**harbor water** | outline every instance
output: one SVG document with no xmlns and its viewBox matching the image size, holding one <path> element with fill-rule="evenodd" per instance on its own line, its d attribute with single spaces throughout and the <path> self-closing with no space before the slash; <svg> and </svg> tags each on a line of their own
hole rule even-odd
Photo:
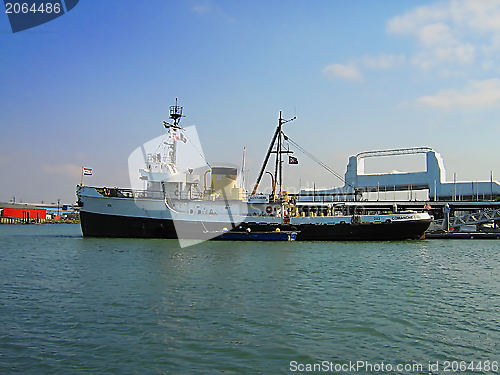
<svg viewBox="0 0 500 375">
<path fill-rule="evenodd" d="M 0 374 L 214 374 L 373 373 L 428 374 L 457 373 L 497 373 L 500 359 L 500 242 L 475 240 L 434 240 L 390 242 L 207 242 L 181 249 L 176 240 L 83 238 L 78 225 L 0 225 Z"/>
</svg>

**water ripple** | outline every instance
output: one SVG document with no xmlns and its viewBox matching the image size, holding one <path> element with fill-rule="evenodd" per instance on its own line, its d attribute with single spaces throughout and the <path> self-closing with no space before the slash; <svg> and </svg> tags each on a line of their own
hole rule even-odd
<svg viewBox="0 0 500 375">
<path fill-rule="evenodd" d="M 350 243 L 252 243 L 210 242 L 183 249 L 173 240 L 82 239 L 77 225 L 50 226 L 0 226 L 0 315 L 0 373 L 57 374 L 88 372 L 103 374 L 185 373 L 194 374 L 291 373 L 290 362 L 313 364 L 325 361 L 340 365 L 359 360 L 397 364 L 425 364 L 437 361 L 494 361 L 500 348 L 500 326 L 498 319 L 500 300 L 499 252 L 495 241 L 437 241 Z"/>
</svg>

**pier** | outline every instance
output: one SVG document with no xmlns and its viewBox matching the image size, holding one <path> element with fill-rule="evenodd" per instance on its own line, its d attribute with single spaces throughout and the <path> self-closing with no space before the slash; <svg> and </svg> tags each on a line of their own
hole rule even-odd
<svg viewBox="0 0 500 375">
<path fill-rule="evenodd" d="M 500 232 L 500 183 L 494 180 L 491 173 L 489 181 L 457 181 L 455 173 L 451 182 L 447 180 L 443 157 L 430 147 L 411 148 L 363 152 L 350 157 L 343 180 L 345 186 L 328 189 L 302 189 L 295 197 L 302 215 L 310 216 L 331 214 L 358 215 L 409 210 L 418 211 L 425 209 L 434 217 L 434 221 L 429 229 L 429 233 L 436 232 L 427 238 L 481 238 L 496 239 Z M 416 172 L 365 173 L 365 158 L 390 157 L 425 153 L 427 170 Z M 409 192 L 409 200 L 385 199 L 393 192 L 396 197 L 396 192 Z M 424 200 L 411 199 L 416 191 L 423 191 L 428 198 Z M 377 193 L 378 200 L 368 200 L 370 193 Z M 462 232 L 465 228 L 469 229 L 474 227 L 476 231 Z M 485 225 L 491 225 L 487 229 L 492 233 L 485 233 Z"/>
</svg>

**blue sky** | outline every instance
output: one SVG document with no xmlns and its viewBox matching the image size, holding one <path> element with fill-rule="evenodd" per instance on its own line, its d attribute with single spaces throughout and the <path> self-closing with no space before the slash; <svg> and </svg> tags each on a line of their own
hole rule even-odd
<svg viewBox="0 0 500 375">
<path fill-rule="evenodd" d="M 178 98 L 185 111 L 184 126 L 196 125 L 206 159 L 212 164 L 223 162 L 240 164 L 243 146 L 247 149 L 248 180 L 254 181 L 272 136 L 281 109 L 285 118 L 298 117 L 284 128 L 287 135 L 343 176 L 349 156 L 365 151 L 408 147 L 429 146 L 442 154 L 450 181 L 456 172 L 459 180 L 488 180 L 491 172 L 500 179 L 497 144 L 500 114 L 500 2 L 496 1 L 268 1 L 160 1 L 86 0 L 62 17 L 32 29 L 12 34 L 6 13 L 0 20 L 0 201 L 9 201 L 13 196 L 25 202 L 74 202 L 75 185 L 79 183 L 81 166 L 93 168 L 95 174 L 85 180 L 88 185 L 129 186 L 127 160 L 132 150 L 161 134 L 161 121 L 168 118 L 168 107 Z M 287 167 L 287 186 L 339 186 L 343 184 L 298 152 L 299 165 Z M 423 158 L 381 159 L 367 165 L 367 171 L 412 170 L 423 168 Z"/>
</svg>

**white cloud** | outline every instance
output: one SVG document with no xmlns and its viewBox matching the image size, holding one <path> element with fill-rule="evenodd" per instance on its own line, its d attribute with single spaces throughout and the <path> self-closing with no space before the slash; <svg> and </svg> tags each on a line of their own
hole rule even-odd
<svg viewBox="0 0 500 375">
<path fill-rule="evenodd" d="M 475 47 L 469 44 L 462 44 L 452 41 L 446 44 L 436 45 L 435 47 L 419 51 L 412 57 L 411 62 L 423 70 L 428 70 L 437 66 L 448 65 L 459 65 L 461 66 L 473 64 L 475 60 Z"/>
<path fill-rule="evenodd" d="M 401 16 L 394 17 L 387 22 L 387 32 L 395 34 L 404 34 L 409 35 L 416 34 L 423 26 L 443 20 L 447 19 L 449 17 L 450 13 L 445 4 L 441 3 L 427 6 L 418 7 L 409 12 L 408 12 Z"/>
<path fill-rule="evenodd" d="M 451 2 L 451 6 L 450 7 L 452 16 L 455 23 L 465 25 L 471 29 L 475 29 L 482 32 L 500 32 L 500 3 L 496 0 L 482 0 L 478 1 L 468 0 L 469 1 L 462 0 L 458 1 L 456 0 Z"/>
<path fill-rule="evenodd" d="M 417 104 L 436 108 L 446 109 L 450 109 L 454 107 L 471 110 L 477 110 L 494 107 L 500 107 L 500 79 L 491 79 L 481 81 L 471 80 L 463 90 L 444 90 L 440 91 L 434 95 L 420 97 L 416 101 Z"/>
<path fill-rule="evenodd" d="M 477 59 L 491 61 L 488 55 L 500 53 L 500 44 L 497 40 L 500 36 L 500 0 L 481 0 L 477 1 L 465 0 L 451 0 L 424 6 L 418 7 L 402 15 L 394 17 L 387 22 L 387 33 L 413 36 L 417 43 L 417 50 L 411 59 L 412 63 L 424 70 L 449 65 L 467 66 L 475 63 Z"/>
<path fill-rule="evenodd" d="M 449 26 L 442 22 L 438 22 L 423 26 L 418 30 L 416 32 L 417 37 L 424 46 L 431 47 L 435 45 L 442 44 L 448 44 L 454 41 L 451 30 Z"/>
<path fill-rule="evenodd" d="M 391 55 L 381 54 L 377 56 L 364 55 L 363 62 L 365 66 L 376 69 L 388 69 L 399 66 L 403 65 L 405 62 L 405 55 Z"/>
<path fill-rule="evenodd" d="M 484 61 L 481 66 L 484 71 L 488 71 L 492 69 L 494 65 L 494 62 L 491 60 L 487 61 Z"/>
<path fill-rule="evenodd" d="M 323 73 L 328 77 L 335 78 L 339 78 L 349 80 L 358 81 L 363 79 L 362 75 L 354 64 L 345 65 L 341 64 L 332 64 L 327 66 L 323 69 Z"/>
<path fill-rule="evenodd" d="M 330 64 L 322 70 L 326 77 L 356 81 L 364 80 L 360 68 L 381 69 L 387 70 L 409 64 L 423 71 L 435 71 L 438 77 L 461 77 L 469 75 L 473 72 L 491 72 L 500 71 L 500 0 L 448 0 L 433 3 L 429 5 L 416 7 L 405 13 L 394 17 L 387 21 L 386 30 L 389 34 L 406 36 L 412 38 L 415 42 L 410 51 L 403 54 L 392 54 L 366 55 L 361 58 L 353 59 L 349 64 Z"/>
</svg>

